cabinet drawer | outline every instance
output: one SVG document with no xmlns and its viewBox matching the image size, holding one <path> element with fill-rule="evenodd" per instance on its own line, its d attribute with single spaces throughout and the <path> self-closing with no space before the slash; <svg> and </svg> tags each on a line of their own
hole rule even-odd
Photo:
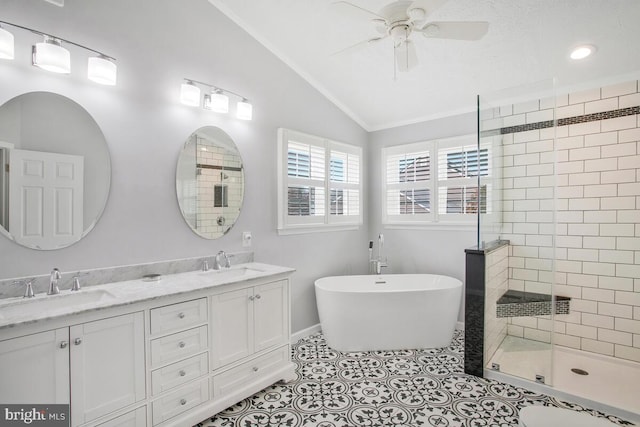
<svg viewBox="0 0 640 427">
<path fill-rule="evenodd" d="M 197 328 L 191 329 L 156 339 L 151 341 L 151 363 L 153 368 L 180 360 L 206 350 L 208 346 L 207 334 L 208 326 L 202 326 Z"/>
<path fill-rule="evenodd" d="M 186 383 L 208 373 L 208 353 L 204 353 L 199 355 L 174 363 L 159 369 L 154 370 L 151 374 L 152 394 L 156 395 L 173 388 Z"/>
<path fill-rule="evenodd" d="M 124 414 L 108 421 L 104 423 L 99 424 L 95 427 L 146 427 L 146 405 L 137 409 Z"/>
<path fill-rule="evenodd" d="M 150 310 L 151 319 L 150 322 L 151 334 L 154 335 L 172 332 L 182 330 L 188 328 L 207 322 L 208 311 L 207 310 L 207 298 L 203 298 L 196 300 L 188 301 L 181 303 L 161 307 Z"/>
<path fill-rule="evenodd" d="M 213 390 L 214 398 L 216 398 L 231 394 L 251 384 L 262 375 L 271 373 L 272 371 L 288 361 L 289 346 L 286 346 L 271 352 L 214 376 L 213 381 Z"/>
<path fill-rule="evenodd" d="M 194 383 L 170 393 L 152 403 L 152 413 L 153 425 L 159 424 L 175 416 L 194 408 L 209 399 L 209 390 L 207 380 L 203 380 Z"/>
</svg>

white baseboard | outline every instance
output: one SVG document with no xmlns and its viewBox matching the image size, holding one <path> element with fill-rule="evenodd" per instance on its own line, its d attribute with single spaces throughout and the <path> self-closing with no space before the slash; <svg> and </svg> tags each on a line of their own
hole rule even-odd
<svg viewBox="0 0 640 427">
<path fill-rule="evenodd" d="M 293 344 L 301 339 L 311 335 L 321 332 L 321 326 L 318 322 L 318 324 L 312 326 L 294 333 L 291 336 L 291 343 Z M 456 324 L 456 330 L 465 331 L 465 326 L 464 322 L 458 321 Z"/>
<path fill-rule="evenodd" d="M 312 326 L 294 333 L 291 336 L 291 343 L 293 344 L 300 340 L 301 339 L 311 335 L 317 333 L 321 332 L 321 326 L 318 322 L 318 324 Z"/>
</svg>

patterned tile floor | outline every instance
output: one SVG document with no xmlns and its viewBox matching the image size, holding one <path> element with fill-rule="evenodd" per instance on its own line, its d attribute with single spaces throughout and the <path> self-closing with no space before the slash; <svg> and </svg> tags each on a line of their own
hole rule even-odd
<svg viewBox="0 0 640 427">
<path fill-rule="evenodd" d="M 292 348 L 293 360 L 297 365 L 297 380 L 286 384 L 278 383 L 244 400 L 196 426 L 199 427 L 284 427 L 417 426 L 455 427 L 460 426 L 518 426 L 518 409 L 530 405 L 557 406 L 590 413 L 597 416 L 606 416 L 602 413 L 513 386 L 468 375 L 463 372 L 463 334 L 457 331 L 449 348 L 435 349 L 341 353 L 328 347 L 321 333 L 299 340 Z M 608 419 L 619 425 L 633 425 L 614 416 L 607 416 Z"/>
</svg>

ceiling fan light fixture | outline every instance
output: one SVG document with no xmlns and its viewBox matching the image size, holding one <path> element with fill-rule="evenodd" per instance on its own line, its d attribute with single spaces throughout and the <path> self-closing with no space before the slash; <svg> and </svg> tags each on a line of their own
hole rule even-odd
<svg viewBox="0 0 640 427">
<path fill-rule="evenodd" d="M 581 45 L 576 47 L 572 50 L 570 54 L 570 58 L 574 60 L 579 60 L 584 59 L 592 55 L 597 50 L 595 46 L 586 44 L 588 45 Z"/>
<path fill-rule="evenodd" d="M 415 23 L 419 23 L 423 22 L 426 18 L 426 13 L 425 9 L 417 7 L 416 8 L 412 8 L 407 11 L 407 15 L 411 21 Z"/>
</svg>

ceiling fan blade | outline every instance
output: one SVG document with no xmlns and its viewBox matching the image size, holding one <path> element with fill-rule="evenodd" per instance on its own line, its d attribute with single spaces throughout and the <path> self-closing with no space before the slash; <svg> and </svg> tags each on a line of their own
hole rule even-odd
<svg viewBox="0 0 640 427">
<path fill-rule="evenodd" d="M 383 35 L 385 36 L 376 37 L 356 43 L 350 46 L 348 46 L 335 52 L 330 55 L 333 56 L 341 54 L 361 48 L 373 43 L 375 43 L 388 37 L 388 35 Z"/>
<path fill-rule="evenodd" d="M 375 17 L 386 21 L 385 17 L 380 15 L 377 13 L 357 5 L 347 1 L 335 1 L 331 4 L 335 5 L 339 5 L 340 4 L 350 6 L 350 7 L 358 9 Z"/>
<path fill-rule="evenodd" d="M 414 29 L 414 30 L 422 33 L 425 37 L 430 38 L 464 40 L 468 40 L 472 41 L 481 39 L 488 32 L 489 23 L 480 21 L 470 22 L 451 22 L 430 22 L 420 29 Z"/>
<path fill-rule="evenodd" d="M 394 47 L 394 53 L 397 67 L 398 71 L 402 72 L 406 72 L 410 70 L 415 67 L 418 63 L 415 45 L 411 40 L 406 40 Z"/>
</svg>

